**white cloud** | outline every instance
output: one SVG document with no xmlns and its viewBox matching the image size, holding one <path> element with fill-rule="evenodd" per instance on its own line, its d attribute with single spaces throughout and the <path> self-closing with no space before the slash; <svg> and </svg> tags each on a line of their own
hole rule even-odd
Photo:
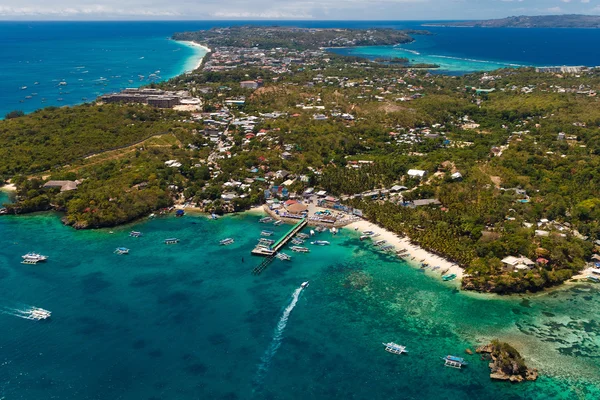
<svg viewBox="0 0 600 400">
<path fill-rule="evenodd" d="M 334 0 L 125 0 L 51 0 L 0 0 L 0 19 L 69 19 L 73 20 L 108 19 L 144 19 L 149 20 L 172 19 L 202 20 L 211 19 L 324 19 L 353 20 L 376 19 L 380 20 L 433 19 L 461 19 L 500 18 L 513 15 L 535 15 L 553 13 L 599 13 L 598 9 L 589 6 L 590 0 Z"/>
</svg>

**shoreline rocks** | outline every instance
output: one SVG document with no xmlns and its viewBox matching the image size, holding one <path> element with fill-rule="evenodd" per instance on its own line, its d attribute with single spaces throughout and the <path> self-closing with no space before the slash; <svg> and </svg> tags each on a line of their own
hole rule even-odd
<svg viewBox="0 0 600 400">
<path fill-rule="evenodd" d="M 538 377 L 538 373 L 537 369 L 528 368 L 525 364 L 523 359 L 516 349 L 506 343 L 495 340 L 489 344 L 481 346 L 476 349 L 476 353 L 483 355 L 481 357 L 488 356 L 492 359 L 489 364 L 490 370 L 490 378 L 494 380 L 507 381 L 514 383 L 518 383 L 526 381 L 535 381 Z"/>
</svg>

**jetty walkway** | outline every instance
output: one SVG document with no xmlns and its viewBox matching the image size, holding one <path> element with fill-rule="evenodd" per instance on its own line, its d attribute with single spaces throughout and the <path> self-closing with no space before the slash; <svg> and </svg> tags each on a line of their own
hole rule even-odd
<svg viewBox="0 0 600 400">
<path fill-rule="evenodd" d="M 251 254 L 259 256 L 272 257 L 295 235 L 306 226 L 308 222 L 306 218 L 304 218 L 295 225 L 282 237 L 272 245 L 268 247 L 264 246 L 258 246 L 252 250 Z"/>
</svg>

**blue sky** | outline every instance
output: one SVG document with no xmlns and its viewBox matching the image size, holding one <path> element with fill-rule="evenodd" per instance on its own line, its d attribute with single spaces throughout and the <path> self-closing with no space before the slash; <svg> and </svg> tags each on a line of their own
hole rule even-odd
<svg viewBox="0 0 600 400">
<path fill-rule="evenodd" d="M 426 20 L 498 18 L 515 15 L 537 15 L 575 13 L 600 15 L 600 0 L 125 0 L 1 0 L 0 5 L 0 20 L 85 20 L 122 19 L 126 20 L 201 19 L 213 20 L 244 19 L 313 19 L 330 20 L 335 19 L 358 20 L 406 20 L 415 19 Z"/>
</svg>

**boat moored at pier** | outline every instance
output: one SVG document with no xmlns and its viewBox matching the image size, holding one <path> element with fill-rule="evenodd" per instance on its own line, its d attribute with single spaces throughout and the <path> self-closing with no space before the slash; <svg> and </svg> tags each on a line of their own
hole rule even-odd
<svg viewBox="0 0 600 400">
<path fill-rule="evenodd" d="M 280 253 L 282 252 L 278 253 L 274 256 L 280 260 L 285 261 L 290 261 L 292 257 L 285 253 Z"/>
<path fill-rule="evenodd" d="M 311 250 L 306 247 L 296 246 L 292 246 L 290 249 L 295 252 L 299 252 L 306 253 L 311 252 L 309 251 Z"/>
</svg>

